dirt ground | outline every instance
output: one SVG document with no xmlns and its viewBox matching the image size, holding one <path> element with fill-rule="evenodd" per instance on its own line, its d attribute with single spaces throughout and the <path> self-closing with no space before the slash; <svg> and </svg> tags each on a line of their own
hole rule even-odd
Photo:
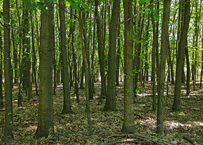
<svg viewBox="0 0 203 145">
<path fill-rule="evenodd" d="M 156 134 L 156 114 L 158 113 L 152 111 L 152 87 L 151 82 L 146 82 L 144 88 L 138 92 L 138 95 L 135 101 L 134 108 L 135 134 L 123 134 L 121 131 L 124 116 L 123 111 L 124 105 L 123 101 L 124 95 L 123 83 L 121 81 L 119 86 L 117 86 L 117 111 L 109 112 L 105 112 L 101 111 L 105 103 L 105 99 L 103 99 L 103 104 L 98 105 L 98 100 L 100 93 L 100 83 L 95 83 L 95 89 L 94 100 L 90 100 L 91 112 L 91 116 L 93 131 L 92 135 L 89 134 L 88 129 L 88 124 L 85 109 L 85 90 L 79 90 L 80 100 L 80 104 L 76 103 L 76 98 L 73 87 L 71 89 L 71 96 L 72 110 L 76 113 L 73 114 L 60 115 L 63 105 L 63 94 L 62 85 L 58 85 L 54 99 L 54 121 L 55 135 L 47 138 L 33 139 L 33 137 L 37 128 L 38 96 L 35 95 L 34 86 L 33 87 L 33 98 L 28 101 L 27 96 L 23 95 L 23 107 L 17 107 L 17 94 L 18 90 L 17 86 L 14 86 L 13 93 L 13 124 L 14 126 L 13 131 L 14 139 L 7 144 L 21 145 L 26 144 L 35 145 L 39 144 L 74 145 L 92 144 L 93 145 L 129 145 L 138 144 L 143 145 L 166 144 L 177 144 L 186 145 L 192 144 L 189 142 L 191 138 L 195 144 L 199 145 L 203 144 L 203 89 L 200 89 L 198 83 L 196 87 L 197 91 L 192 91 L 192 85 L 191 88 L 191 94 L 188 96 L 185 95 L 185 85 L 182 86 L 182 112 L 171 112 L 173 101 L 174 85 L 169 84 L 168 91 L 169 91 L 168 96 L 165 92 L 164 129 L 164 133 L 161 137 Z M 0 144 L 6 144 L 6 143 L 2 141 L 3 133 L 5 108 L 0 110 Z"/>
</svg>

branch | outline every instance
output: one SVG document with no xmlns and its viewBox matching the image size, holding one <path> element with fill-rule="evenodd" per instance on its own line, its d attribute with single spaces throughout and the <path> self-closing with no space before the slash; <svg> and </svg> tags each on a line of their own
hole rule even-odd
<svg viewBox="0 0 203 145">
<path fill-rule="evenodd" d="M 157 0 L 159 1 L 156 1 L 152 3 L 151 3 L 148 5 L 147 5 L 145 9 L 143 9 L 137 13 L 132 17 L 125 21 L 119 23 L 118 25 L 120 25 L 132 19 L 137 17 L 140 13 L 144 11 L 150 7 L 154 4 L 158 3 L 162 0 Z"/>
<path fill-rule="evenodd" d="M 1 21 L 0 23 L 3 27 L 7 27 L 10 26 L 7 22 L 5 26 Z"/>
</svg>

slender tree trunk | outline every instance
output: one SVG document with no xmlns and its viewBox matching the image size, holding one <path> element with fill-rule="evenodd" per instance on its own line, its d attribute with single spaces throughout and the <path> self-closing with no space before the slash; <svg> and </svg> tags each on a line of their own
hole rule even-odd
<svg viewBox="0 0 203 145">
<path fill-rule="evenodd" d="M 5 89 L 5 118 L 4 135 L 4 139 L 7 140 L 11 140 L 13 137 L 13 132 L 12 134 L 13 126 L 13 116 L 12 99 L 12 86 L 11 69 L 10 51 L 10 25 L 9 27 L 10 21 L 10 8 L 9 10 L 10 5 L 10 1 L 8 0 L 3 0 L 3 12 L 4 28 L 4 65 Z"/>
<path fill-rule="evenodd" d="M 86 46 L 88 46 L 84 43 L 86 43 L 85 40 L 86 35 L 83 30 L 84 29 L 83 26 L 84 24 L 82 23 L 86 22 L 83 20 L 85 20 L 84 16 L 85 16 L 83 11 L 83 16 L 81 16 L 81 10 L 79 13 L 79 17 L 80 37 L 82 45 L 82 52 L 83 58 L 85 69 L 85 87 L 86 103 L 86 110 L 88 121 L 89 126 L 89 130 L 90 134 L 92 133 L 92 129 L 91 116 L 90 112 L 89 97 L 89 80 L 90 80 L 89 78 L 90 74 L 89 76 L 90 71 L 89 73 L 90 69 L 87 67 L 89 67 L 87 59 L 87 57 L 90 57 L 88 56 L 87 55 L 86 50 L 87 50 Z"/>
<path fill-rule="evenodd" d="M 115 77 L 116 69 L 116 46 L 117 28 L 118 20 L 119 16 L 120 2 L 119 0 L 114 0 L 113 3 L 112 17 L 111 18 L 109 32 L 109 42 L 110 40 L 109 46 L 108 63 L 108 77 L 107 94 L 106 103 L 103 109 L 103 110 L 107 111 L 108 110 L 112 110 L 110 111 L 116 110 L 116 88 L 115 84 L 116 76 Z"/>
<path fill-rule="evenodd" d="M 14 80 L 14 84 L 17 84 L 18 77 L 17 74 L 17 61 L 18 63 L 17 58 L 17 52 L 15 40 L 14 34 L 14 30 L 12 28 L 12 37 L 13 51 L 13 56 L 14 66 L 14 70 L 15 74 L 14 72 L 15 75 Z"/>
<path fill-rule="evenodd" d="M 2 75 L 3 77 L 2 68 L 3 60 L 2 51 L 3 53 L 2 46 L 2 27 L 0 27 L 0 109 L 4 107 L 3 100 L 3 93 L 2 86 L 3 88 L 2 80 L 3 82 L 2 78 L 3 79 Z"/>
<path fill-rule="evenodd" d="M 93 28 L 94 26 L 93 31 L 93 39 L 92 37 L 93 41 L 92 39 L 93 43 L 93 50 L 91 58 L 91 70 L 92 68 L 91 78 L 92 90 L 89 90 L 92 91 L 92 95 L 94 92 L 94 79 L 95 81 L 94 77 L 95 79 L 95 74 L 94 61 L 95 47 L 95 26 L 96 28 L 95 24 L 96 22 L 94 19 L 94 24 Z"/>
<path fill-rule="evenodd" d="M 159 20 L 155 20 L 157 21 L 156 26 L 156 30 L 155 28 L 156 32 L 155 31 L 156 35 L 156 40 L 155 38 L 156 42 L 156 66 L 157 70 L 156 68 L 157 72 L 157 91 L 159 89 L 159 85 L 160 73 L 160 66 L 159 61 L 160 63 L 159 56 Z M 156 7 L 157 11 L 157 15 L 159 15 L 159 1 L 157 4 L 157 9 Z"/>
<path fill-rule="evenodd" d="M 105 77 L 104 62 L 104 48 L 101 48 L 105 46 L 103 45 L 102 44 L 102 36 L 101 25 L 101 21 L 100 19 L 98 7 L 99 7 L 99 0 L 95 0 L 95 14 L 97 25 L 97 31 L 98 43 L 99 59 L 100 66 L 101 82 L 101 96 L 106 96 L 106 82 Z"/>
<path fill-rule="evenodd" d="M 32 70 L 34 75 L 34 79 L 35 87 L 36 95 L 40 95 L 38 93 L 38 89 L 36 77 L 36 63 L 37 59 L 36 61 L 35 45 L 34 42 L 35 44 L 34 35 L 34 25 L 32 15 L 32 11 L 30 14 L 31 25 L 32 39 L 32 53 L 33 53 L 32 57 L 33 55 L 32 60 L 33 60 L 32 63 Z"/>
<path fill-rule="evenodd" d="M 19 82 L 20 81 L 18 85 L 19 86 L 18 89 L 19 87 L 18 92 L 18 107 L 21 106 L 22 106 L 22 98 L 23 100 L 21 93 L 22 76 L 22 68 L 21 70 L 22 66 L 21 56 L 22 44 L 22 39 L 20 39 L 19 42 L 19 55 L 18 53 L 19 57 L 18 55 L 19 70 L 19 78 L 20 76 L 19 80 L 20 78 Z M 19 23 L 18 21 L 19 25 L 20 27 L 21 25 L 21 21 L 19 20 L 21 20 L 19 11 L 18 2 L 17 0 L 15 1 L 16 5 L 17 16 Z M 22 31 L 20 28 L 19 33 L 19 38 L 23 37 L 22 36 Z"/>
<path fill-rule="evenodd" d="M 77 98 L 77 103 L 79 103 L 79 99 L 78 86 L 78 81 L 77 70 L 76 55 L 74 45 L 74 36 L 75 26 L 75 22 L 72 22 L 70 27 L 72 28 L 72 34 L 71 35 L 72 41 L 71 45 L 72 43 L 72 49 L 73 57 L 74 69 L 75 83 L 75 87 L 74 85 L 75 89 L 75 93 Z M 71 10 L 71 18 L 72 20 L 72 15 L 73 11 L 72 13 L 72 7 Z"/>
<path fill-rule="evenodd" d="M 148 76 L 149 64 L 148 57 L 149 59 L 148 52 L 148 46 L 149 42 L 148 44 L 149 32 L 150 19 L 150 15 L 148 15 L 148 20 L 146 28 L 145 44 L 145 48 L 144 52 L 145 60 L 144 67 L 145 65 L 144 70 L 145 68 L 144 72 L 145 70 L 143 82 L 143 88 L 145 86 L 144 82 L 145 80 L 148 81 Z"/>
<path fill-rule="evenodd" d="M 30 50 L 30 39 L 29 37 L 25 37 L 28 35 L 30 27 L 29 20 L 29 12 L 27 8 L 27 7 L 26 5 L 24 12 L 25 12 L 24 19 L 24 27 L 25 25 L 24 32 L 24 48 L 25 56 L 24 61 L 25 65 L 24 72 L 24 82 L 25 80 L 24 84 L 26 85 L 25 90 L 26 90 L 26 94 L 28 94 L 28 99 L 31 99 L 32 97 L 32 90 L 31 73 L 31 59 L 30 55 L 29 55 L 31 51 Z"/>
<path fill-rule="evenodd" d="M 188 96 L 190 93 L 190 63 L 188 50 L 187 39 L 186 42 L 185 55 L 186 53 L 185 57 L 186 55 L 187 70 L 187 77 L 186 90 L 186 95 Z"/>
<path fill-rule="evenodd" d="M 184 20 L 183 27 L 181 32 L 180 43 L 178 50 L 178 55 L 176 71 L 175 89 L 174 94 L 174 101 L 172 110 L 175 111 L 180 111 L 181 109 L 181 81 L 182 69 L 184 57 L 185 50 L 187 38 L 188 29 L 189 25 L 190 17 L 190 0 L 186 0 L 185 5 L 183 5 L 185 11 L 184 16 Z"/>
<path fill-rule="evenodd" d="M 196 80 L 196 76 L 198 73 L 196 66 L 197 68 L 197 61 L 198 57 L 197 59 L 198 49 L 198 39 L 199 35 L 198 37 L 199 32 L 198 29 L 199 31 L 198 25 L 199 21 L 198 16 L 198 4 L 199 6 L 198 1 L 195 1 L 196 5 L 196 10 L 195 25 L 195 50 L 196 48 L 195 54 L 194 67 L 194 71 L 193 76 L 194 74 L 193 79 L 193 91 L 195 91 Z"/>
<path fill-rule="evenodd" d="M 67 55 L 66 44 L 66 37 L 65 20 L 65 13 L 63 9 L 66 9 L 65 2 L 65 0 L 59 0 L 59 3 L 62 8 L 59 9 L 60 21 L 60 33 L 61 31 L 60 35 L 61 41 L 62 59 L 63 69 L 62 68 L 63 72 L 63 88 L 64 96 L 63 109 L 61 113 L 62 114 L 73 113 L 71 109 L 70 94 L 69 80 L 68 69 Z"/>
<path fill-rule="evenodd" d="M 164 109 L 164 95 L 165 77 L 165 69 L 166 63 L 167 51 L 169 42 L 168 29 L 168 24 L 170 17 L 170 0 L 164 0 L 164 9 L 162 23 L 162 28 L 161 45 L 161 55 L 160 72 L 159 85 L 158 96 L 158 100 L 157 117 L 157 133 L 161 135 L 162 133 L 163 135 L 163 121 L 164 115 L 163 117 Z"/>
<path fill-rule="evenodd" d="M 200 87 L 202 87 L 202 82 L 203 68 L 203 64 L 202 62 L 201 65 L 201 70 L 200 83 Z M 202 61 L 203 63 L 203 37 L 202 39 Z M 202 37 L 203 35 L 203 25 L 202 27 Z"/>
<path fill-rule="evenodd" d="M 81 78 L 80 85 L 80 89 L 84 89 L 83 84 L 84 72 L 85 71 L 84 60 L 82 63 L 82 67 Z"/>
<path fill-rule="evenodd" d="M 136 71 L 135 76 L 135 85 L 134 92 L 135 92 L 134 96 L 136 97 L 138 88 L 137 85 L 138 80 L 138 76 L 141 76 L 141 71 L 140 67 L 141 61 L 140 59 L 141 55 L 141 42 L 138 42 L 142 40 L 142 36 L 143 28 L 144 18 L 145 14 L 144 13 L 142 17 L 141 18 L 141 14 L 139 18 L 138 28 L 137 32 L 138 30 L 138 35 L 137 37 L 138 41 L 136 45 L 135 43 L 136 47 L 135 54 L 136 55 L 135 62 L 135 67 Z M 141 79 L 139 80 L 141 83 L 140 88 L 141 86 L 140 90 L 143 90 L 141 89 L 142 87 L 142 81 Z"/>
<path fill-rule="evenodd" d="M 132 19 L 128 20 L 128 19 L 132 17 L 132 0 L 123 0 L 124 14 L 124 22 L 125 20 L 124 27 L 125 27 L 124 32 L 125 41 L 124 48 L 124 66 L 125 64 L 124 73 L 125 77 L 124 78 L 124 120 L 122 128 L 122 132 L 125 133 L 134 133 L 135 126 L 134 124 L 133 99 L 133 75 L 133 58 L 132 53 L 133 49 L 132 34 Z"/>
<path fill-rule="evenodd" d="M 121 47 L 120 49 L 121 46 L 120 41 L 121 37 L 120 39 L 120 24 L 118 27 L 118 37 L 117 42 L 118 40 L 118 46 L 116 60 L 116 86 L 119 86 L 119 72 L 120 68 L 119 70 L 120 62 L 120 54 L 121 56 L 120 51 Z M 120 14 L 119 16 L 119 22 L 120 20 Z"/>
<path fill-rule="evenodd" d="M 156 43 L 157 45 L 156 41 L 156 37 L 157 39 L 156 34 L 156 27 L 154 19 L 153 8 L 152 6 L 151 8 L 151 17 L 153 29 L 153 40 L 152 55 L 152 91 L 153 99 L 152 110 L 155 111 L 156 109 L 156 93 L 155 78 L 155 72 L 156 56 Z M 153 0 L 149 1 L 152 3 L 153 3 Z"/>
</svg>

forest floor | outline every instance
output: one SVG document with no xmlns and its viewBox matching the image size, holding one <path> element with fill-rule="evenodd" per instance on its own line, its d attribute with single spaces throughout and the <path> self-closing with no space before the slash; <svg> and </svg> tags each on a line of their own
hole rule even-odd
<svg viewBox="0 0 203 145">
<path fill-rule="evenodd" d="M 73 86 L 71 89 L 71 96 L 72 110 L 76 113 L 73 114 L 60 115 L 63 105 L 63 94 L 62 85 L 58 85 L 54 99 L 54 124 L 55 136 L 51 136 L 47 138 L 33 139 L 35 133 L 37 128 L 38 96 L 34 95 L 35 91 L 33 89 L 33 97 L 29 102 L 25 94 L 24 97 L 23 107 L 17 107 L 17 94 L 18 90 L 17 86 L 14 86 L 13 93 L 13 131 L 14 139 L 11 141 L 6 143 L 2 141 L 3 133 L 5 108 L 0 110 L 0 144 L 12 144 L 16 145 L 31 144 L 35 145 L 40 144 L 45 144 L 68 145 L 72 144 L 77 145 L 89 144 L 96 145 L 127 145 L 138 144 L 143 145 L 166 144 L 179 144 L 183 145 L 192 144 L 188 141 L 191 139 L 195 142 L 193 144 L 203 145 L 203 88 L 202 90 L 196 85 L 197 91 L 192 91 L 192 85 L 191 88 L 191 93 L 188 97 L 184 94 L 185 87 L 183 84 L 182 101 L 182 112 L 172 112 L 174 85 L 169 85 L 169 90 L 168 97 L 165 92 L 164 131 L 164 135 L 160 136 L 156 135 L 156 114 L 158 113 L 152 111 L 152 93 L 151 88 L 152 86 L 150 82 L 146 82 L 145 86 L 136 99 L 134 106 L 135 134 L 123 134 L 121 131 L 124 116 L 123 113 L 124 105 L 123 101 L 124 97 L 124 91 L 122 82 L 117 88 L 117 111 L 109 112 L 111 111 L 101 111 L 105 103 L 105 98 L 102 105 L 98 105 L 98 99 L 100 92 L 100 83 L 95 83 L 95 89 L 94 100 L 90 100 L 91 112 L 91 116 L 93 131 L 92 135 L 89 135 L 88 128 L 88 123 L 85 111 L 85 100 L 84 89 L 79 89 L 80 99 L 80 104 L 76 103 Z"/>
</svg>

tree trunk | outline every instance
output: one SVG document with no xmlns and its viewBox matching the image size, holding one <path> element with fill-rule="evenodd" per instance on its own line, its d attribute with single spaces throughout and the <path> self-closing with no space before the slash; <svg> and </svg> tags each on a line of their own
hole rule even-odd
<svg viewBox="0 0 203 145">
<path fill-rule="evenodd" d="M 95 28 L 96 26 L 95 25 L 96 21 L 94 20 L 93 36 L 92 40 L 93 38 L 93 50 L 91 58 L 91 67 L 92 71 L 91 76 L 91 80 L 92 90 L 89 91 L 93 91 L 90 93 L 94 94 L 94 84 L 95 78 L 94 80 L 95 74 L 94 62 L 95 48 Z"/>
<path fill-rule="evenodd" d="M 165 77 L 165 69 L 166 63 L 167 51 L 169 42 L 168 29 L 168 24 L 170 17 L 170 0 L 164 0 L 164 9 L 162 23 L 162 27 L 161 44 L 161 55 L 160 72 L 159 82 L 158 99 L 157 117 L 157 133 L 161 135 L 162 133 L 163 135 L 163 121 L 164 103 L 164 95 Z"/>
<path fill-rule="evenodd" d="M 124 50 L 124 67 L 125 65 L 124 72 L 124 114 L 124 120 L 122 128 L 122 132 L 125 133 L 134 133 L 135 126 L 134 124 L 134 120 L 133 101 L 133 59 L 132 53 L 133 49 L 132 34 L 133 34 L 132 29 L 132 19 L 128 20 L 128 19 L 132 17 L 132 0 L 123 0 L 124 14 L 124 22 L 125 20 L 124 27 L 124 35 L 125 39 Z"/>
<path fill-rule="evenodd" d="M 12 86 L 11 69 L 10 51 L 10 25 L 9 27 L 10 21 L 10 11 L 9 6 L 10 8 L 10 4 L 9 0 L 3 0 L 3 12 L 4 28 L 4 65 L 5 89 L 5 118 L 4 135 L 4 139 L 7 140 L 11 140 L 13 137 L 13 132 L 12 134 L 13 126 L 13 116 L 12 99 Z"/>
<path fill-rule="evenodd" d="M 100 19 L 98 7 L 99 7 L 99 0 L 95 0 L 95 15 L 97 23 L 97 30 L 98 44 L 99 60 L 100 67 L 101 81 L 101 94 L 102 98 L 104 96 L 106 96 L 106 82 L 105 77 L 104 62 L 104 48 L 101 48 L 105 46 L 103 45 L 102 44 L 102 40 L 101 21 Z"/>
<path fill-rule="evenodd" d="M 53 22 L 53 14 L 54 10 L 53 6 L 53 2 L 48 2 L 48 0 L 44 0 L 44 4 L 48 7 L 48 10 L 42 9 L 41 12 L 41 19 L 40 40 L 40 49 L 39 53 L 40 59 L 40 68 L 39 66 L 40 74 L 39 97 L 38 119 L 38 125 L 35 137 L 36 138 L 48 137 L 48 136 L 53 134 L 54 132 L 53 117 L 53 103 L 52 82 L 52 57 L 53 59 L 52 51 L 54 50 L 53 45 L 54 44 L 50 44 L 50 36 L 51 30 L 53 26 L 52 24 Z"/>
<path fill-rule="evenodd" d="M 155 78 L 155 68 L 156 60 L 155 62 L 156 58 L 156 43 L 157 45 L 156 41 L 156 37 L 157 39 L 156 34 L 156 25 L 154 20 L 153 7 L 152 5 L 151 10 L 151 17 L 153 29 L 153 40 L 152 55 L 152 95 L 153 99 L 152 110 L 155 111 L 156 109 L 156 93 Z M 153 3 L 153 0 L 151 0 L 150 3 Z"/>
<path fill-rule="evenodd" d="M 84 61 L 82 63 L 82 67 L 81 78 L 80 85 L 80 89 L 84 89 L 83 85 L 83 81 L 85 68 Z"/>
<path fill-rule="evenodd" d="M 116 78 L 115 74 L 116 72 L 116 47 L 117 29 L 118 19 L 119 17 L 120 1 L 116 0 L 114 0 L 113 3 L 112 17 L 111 18 L 109 30 L 109 45 L 108 62 L 108 77 L 107 94 L 106 103 L 103 109 L 103 110 L 107 111 L 111 110 L 112 111 L 116 110 L 116 88 L 115 84 Z"/>
<path fill-rule="evenodd" d="M 116 59 L 116 86 L 119 86 L 119 72 L 120 68 L 119 70 L 120 62 L 120 54 L 121 56 L 120 51 L 121 47 L 120 40 L 121 39 L 120 36 L 120 24 L 118 27 L 118 40 L 117 38 L 118 43 L 118 47 Z M 119 22 L 120 20 L 120 14 L 119 16 Z"/>
<path fill-rule="evenodd" d="M 14 34 L 14 30 L 12 28 L 12 34 L 11 32 L 12 36 L 13 52 L 13 56 L 14 66 L 14 70 L 13 70 L 15 75 L 14 80 L 14 84 L 17 84 L 18 79 L 17 72 L 17 52 L 15 40 Z"/>
<path fill-rule="evenodd" d="M 186 0 L 185 4 L 185 6 L 183 2 L 183 7 L 185 8 L 184 17 L 184 21 L 181 33 L 180 42 L 180 44 L 178 50 L 178 55 L 176 71 L 175 90 L 174 93 L 174 101 L 172 110 L 175 111 L 180 111 L 181 109 L 181 81 L 182 69 L 184 58 L 186 44 L 187 38 L 188 29 L 189 25 L 190 17 L 190 0 Z"/>
<path fill-rule="evenodd" d="M 87 58 L 88 57 L 86 51 L 87 47 L 86 49 L 85 39 L 86 41 L 85 37 L 86 33 L 84 33 L 83 28 L 84 30 L 83 26 L 84 24 L 82 23 L 86 22 L 83 20 L 85 20 L 84 15 L 85 17 L 84 13 L 84 9 L 83 11 L 83 16 L 81 16 L 81 10 L 79 13 L 79 17 L 80 37 L 82 45 L 82 52 L 83 58 L 85 69 L 85 87 L 86 103 L 86 110 L 88 121 L 89 126 L 89 130 L 90 134 L 92 133 L 92 129 L 91 116 L 90 112 L 89 97 L 89 79 L 90 81 L 89 77 L 90 75 L 88 74 L 90 74 L 89 70 L 90 71 L 88 63 Z"/>
<path fill-rule="evenodd" d="M 138 78 L 138 76 L 141 76 L 141 71 L 140 67 L 141 61 L 140 59 L 141 55 L 141 42 L 138 42 L 142 40 L 142 35 L 143 29 L 144 25 L 143 27 L 144 18 L 145 14 L 143 14 L 141 18 L 141 16 L 140 14 L 138 25 L 138 30 L 137 28 L 138 34 L 137 38 L 138 40 L 136 44 L 135 43 L 136 47 L 135 54 L 136 55 L 135 60 L 135 71 L 136 69 L 135 78 L 135 85 L 134 92 L 135 92 L 134 96 L 136 97 L 138 88 L 137 85 L 138 80 L 141 82 L 140 88 L 141 86 L 140 90 L 143 90 L 141 89 L 142 87 L 142 80 L 140 80 Z"/>
<path fill-rule="evenodd" d="M 157 21 L 156 26 L 156 30 L 155 28 L 156 32 L 155 31 L 156 35 L 156 40 L 155 38 L 156 42 L 155 41 L 156 45 L 156 66 L 157 70 L 156 68 L 157 72 L 157 91 L 159 89 L 159 85 L 160 71 L 160 66 L 159 61 L 160 63 L 159 58 L 159 20 L 155 20 Z M 155 15 L 159 15 L 159 1 L 157 4 L 157 9 L 156 7 L 157 11 L 157 14 Z"/>
<path fill-rule="evenodd" d="M 185 57 L 186 55 L 187 70 L 187 77 L 186 90 L 186 95 L 188 96 L 190 93 L 190 63 L 188 50 L 187 39 L 186 42 L 185 55 L 186 53 Z"/>
<path fill-rule="evenodd" d="M 203 38 L 202 41 L 202 57 L 201 70 L 200 83 L 200 87 L 202 87 L 202 82 L 203 68 Z M 202 37 L 203 35 L 203 25 L 202 27 Z"/>
<path fill-rule="evenodd" d="M 2 64 L 3 60 L 2 51 L 3 53 L 2 46 L 2 27 L 0 27 L 0 109 L 4 107 L 3 100 L 3 93 L 2 86 L 3 88 L 2 84 L 2 80 L 3 82 L 2 78 L 3 74 L 2 71 L 2 65 L 3 63 Z"/>
<path fill-rule="evenodd" d="M 60 30 L 61 34 L 60 32 L 61 43 L 62 57 L 62 64 L 63 70 L 62 68 L 63 74 L 62 72 L 63 78 L 63 90 L 64 96 L 63 109 L 61 113 L 62 114 L 73 113 L 71 109 L 70 94 L 69 78 L 68 69 L 67 55 L 66 44 L 66 37 L 65 20 L 65 14 L 64 10 L 62 10 L 65 9 L 66 9 L 65 2 L 65 0 L 59 0 L 59 5 L 64 9 L 60 9 L 62 8 L 59 9 L 60 23 Z"/>
<path fill-rule="evenodd" d="M 78 86 L 78 81 L 77 70 L 76 55 L 74 45 L 74 36 L 75 26 L 75 22 L 76 21 L 72 22 L 70 28 L 72 28 L 71 34 L 72 42 L 71 43 L 72 47 L 71 45 L 72 49 L 73 57 L 74 69 L 75 83 L 75 87 L 74 85 L 75 89 L 74 87 L 75 91 L 73 92 L 75 92 L 77 99 L 77 103 L 79 103 L 79 99 Z M 72 20 L 72 12 L 73 14 L 72 9 L 71 7 L 71 16 L 70 16 Z M 75 17 L 74 19 L 76 19 Z"/>
<path fill-rule="evenodd" d="M 34 42 L 35 44 L 34 33 L 34 25 L 32 15 L 32 11 L 30 14 L 31 26 L 32 40 L 32 54 L 33 52 L 32 59 L 32 69 L 34 76 L 35 90 L 37 97 L 39 94 L 38 93 L 38 89 L 36 77 L 36 63 L 37 59 L 36 61 L 35 45 Z"/>
</svg>

